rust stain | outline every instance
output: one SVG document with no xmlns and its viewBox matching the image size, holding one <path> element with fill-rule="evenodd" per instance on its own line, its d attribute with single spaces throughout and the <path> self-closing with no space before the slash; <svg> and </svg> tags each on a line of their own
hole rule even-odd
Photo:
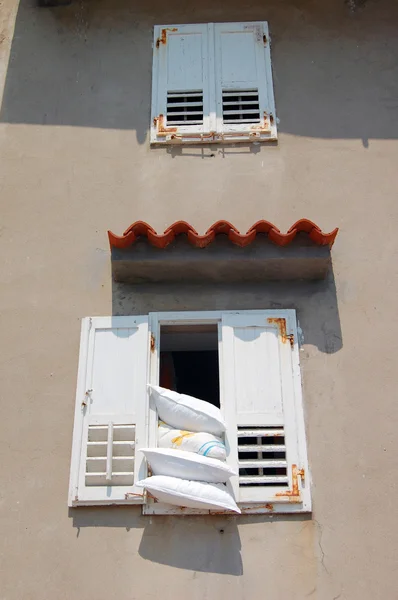
<svg viewBox="0 0 398 600">
<path fill-rule="evenodd" d="M 215 132 L 211 132 L 207 133 L 192 133 L 176 134 L 172 134 L 170 137 L 171 140 L 181 140 L 187 138 L 204 140 L 202 139 L 212 139 L 212 140 L 216 139 L 217 135 Z"/>
<path fill-rule="evenodd" d="M 267 44 L 267 38 L 265 34 L 263 36 L 263 43 L 265 47 Z"/>
<path fill-rule="evenodd" d="M 165 127 L 164 120 L 164 116 L 165 115 L 161 114 L 159 116 L 154 118 L 153 123 L 154 121 L 154 126 L 157 127 L 157 135 L 160 136 L 164 137 L 170 133 L 176 133 L 177 131 L 177 127 Z"/>
<path fill-rule="evenodd" d="M 250 130 L 255 130 L 256 132 L 265 133 L 269 133 L 270 131 L 270 127 L 269 123 L 272 123 L 271 116 L 273 115 L 267 115 L 269 114 L 265 111 L 264 110 L 263 117 L 263 122 L 259 125 L 255 125 L 251 126 Z"/>
<path fill-rule="evenodd" d="M 241 508 L 241 513 L 244 514 L 251 514 L 255 513 L 260 509 L 265 509 L 271 511 L 275 510 L 273 504 L 269 503 L 263 504 L 257 504 L 256 502 L 256 504 L 250 507 L 245 507 Z"/>
<path fill-rule="evenodd" d="M 283 343 L 289 342 L 292 348 L 294 347 L 294 338 L 293 334 L 287 334 L 286 322 L 286 318 L 268 318 L 267 321 L 271 324 L 276 324 L 279 330 L 281 338 Z"/>
<path fill-rule="evenodd" d="M 157 39 L 156 44 L 156 48 L 160 48 L 160 44 L 166 45 L 167 41 L 167 31 L 175 32 L 179 30 L 176 28 L 163 28 L 161 31 L 161 36 Z"/>
<path fill-rule="evenodd" d="M 299 476 L 304 479 L 305 472 L 303 468 L 299 470 L 296 464 L 292 464 L 292 489 L 282 492 L 277 493 L 276 496 L 278 498 L 282 497 L 286 497 L 290 499 L 294 502 L 300 500 L 300 493 L 298 481 Z"/>
<path fill-rule="evenodd" d="M 155 351 L 155 338 L 153 334 L 154 333 L 151 333 L 150 342 L 150 349 L 152 353 Z"/>
<path fill-rule="evenodd" d="M 90 399 L 91 394 L 93 390 L 92 389 L 88 389 L 85 393 L 84 400 L 83 398 L 82 405 L 84 407 L 86 407 Z"/>
</svg>

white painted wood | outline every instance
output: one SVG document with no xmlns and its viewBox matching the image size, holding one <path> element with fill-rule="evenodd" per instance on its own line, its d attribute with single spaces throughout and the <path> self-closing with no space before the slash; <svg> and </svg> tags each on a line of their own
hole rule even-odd
<svg viewBox="0 0 398 600">
<path fill-rule="evenodd" d="M 288 499 L 284 499 L 275 504 L 269 503 L 254 503 L 238 504 L 241 510 L 243 515 L 248 514 L 280 514 L 303 513 L 311 512 L 311 508 L 304 510 L 303 505 L 292 502 Z M 143 506 L 143 514 L 148 515 L 172 515 L 176 516 L 209 514 L 210 515 L 237 515 L 231 512 L 203 511 L 181 507 L 174 506 L 162 503 L 149 502 Z"/>
<path fill-rule="evenodd" d="M 233 418 L 233 434 L 229 425 L 226 440 L 230 452 L 229 463 L 237 467 L 237 440 L 252 434 L 265 438 L 269 438 L 289 432 L 289 442 L 271 446 L 277 452 L 286 450 L 289 469 L 287 480 L 292 486 L 291 465 L 297 463 L 298 468 L 304 468 L 306 476 L 304 480 L 299 479 L 300 499 L 284 496 L 276 498 L 275 494 L 287 488 L 279 486 L 287 479 L 274 477 L 275 486 L 269 487 L 266 496 L 263 490 L 254 492 L 242 492 L 234 486 L 244 514 L 307 512 L 311 512 L 311 503 L 302 400 L 295 310 L 255 310 L 249 311 L 166 312 L 150 314 L 150 328 L 155 338 L 154 349 L 151 353 L 150 374 L 150 383 L 158 384 L 159 370 L 160 326 L 178 324 L 219 324 L 220 406 L 228 420 L 232 405 L 237 402 L 232 384 L 236 370 L 240 368 L 240 377 L 244 377 L 246 373 L 258 373 L 251 363 L 248 371 L 235 364 L 234 344 L 225 344 L 225 337 L 227 330 L 224 326 L 226 321 L 231 320 L 227 326 L 233 331 L 229 337 L 230 341 L 234 341 L 233 330 L 236 322 L 241 329 L 243 324 L 253 328 L 259 326 L 261 335 L 254 336 L 253 332 L 239 332 L 238 353 L 242 353 L 246 343 L 261 354 L 270 355 L 280 333 L 277 326 L 268 322 L 268 318 L 281 318 L 286 320 L 287 334 L 293 334 L 293 349 L 288 341 L 279 340 L 276 346 L 278 353 L 276 361 L 286 376 L 277 383 L 274 374 L 269 374 L 275 394 L 271 397 L 266 388 L 265 395 L 269 400 L 265 407 L 256 405 L 256 399 L 250 399 L 244 389 L 244 402 Z M 143 507 L 143 514 L 164 514 L 168 515 L 195 514 L 208 514 L 208 511 L 196 511 L 154 502 L 150 499 Z M 149 434 L 150 446 L 157 446 L 157 421 L 156 408 L 151 406 L 149 416 Z M 264 374 L 270 370 L 261 357 L 254 356 L 254 362 L 260 365 L 259 388 L 264 391 Z M 256 419 L 256 430 L 244 425 L 237 435 L 237 414 L 245 422 Z M 259 429 L 257 424 L 270 426 L 283 425 L 284 429 Z M 256 450 L 270 451 L 270 447 L 265 444 L 256 445 Z M 262 424 L 258 422 L 262 419 L 268 422 Z"/>
<path fill-rule="evenodd" d="M 298 358 L 288 339 L 283 339 L 277 323 L 268 322 L 270 318 L 286 319 L 287 334 L 292 333 L 297 340 L 297 332 L 291 328 L 292 314 L 274 312 L 271 318 L 268 313 L 253 315 L 222 315 L 222 338 L 224 362 L 223 373 L 228 442 L 230 450 L 228 461 L 235 468 L 239 466 L 238 451 L 238 439 L 255 435 L 262 439 L 264 431 L 256 428 L 273 423 L 284 427 L 287 469 L 289 488 L 292 489 L 292 465 L 308 470 L 304 433 L 298 430 L 298 420 L 303 428 L 301 386 L 297 376 L 298 370 L 293 367 L 294 360 Z M 232 477 L 231 482 L 236 500 L 240 503 L 277 503 L 286 499 L 276 495 L 288 491 L 279 484 L 286 480 L 275 475 L 272 479 L 266 480 L 266 472 L 262 475 L 260 471 L 260 477 L 252 480 L 250 475 L 241 474 L 241 477 Z M 308 510 L 309 502 L 309 493 L 296 505 L 298 510 Z M 259 483 L 263 481 L 275 482 L 275 486 L 252 486 L 242 485 L 255 480 Z M 270 430 L 268 436 L 280 434 L 281 430 Z M 265 461 L 259 460 L 259 469 L 265 466 Z M 269 466 L 273 466 L 270 459 Z M 300 489 L 302 485 L 299 477 Z"/>
<path fill-rule="evenodd" d="M 149 383 L 153 385 L 159 385 L 160 367 L 160 328 L 159 313 L 149 313 L 149 320 L 150 336 L 152 340 L 150 356 Z M 149 395 L 148 430 L 149 447 L 157 447 L 158 421 L 158 417 L 154 399 Z M 145 515 L 145 507 L 143 510 Z"/>
<path fill-rule="evenodd" d="M 106 479 L 107 483 L 112 481 L 112 470 L 113 448 L 113 422 L 111 421 L 108 426 L 108 432 L 107 449 L 106 472 Z"/>
<path fill-rule="evenodd" d="M 268 26 L 267 22 L 255 22 L 251 23 L 220 23 L 215 25 L 215 67 L 217 118 L 217 131 L 224 135 L 226 141 L 242 141 L 242 136 L 247 135 L 247 139 L 256 134 L 252 141 L 260 141 L 266 139 L 277 140 L 277 133 L 272 78 L 270 48 Z M 223 92 L 240 91 L 247 95 L 251 91 L 258 91 L 260 119 L 254 121 L 242 114 L 242 124 L 229 124 L 224 122 L 223 113 Z M 264 113 L 269 117 L 264 121 Z M 268 131 L 262 130 L 266 124 Z"/>
<path fill-rule="evenodd" d="M 135 482 L 146 476 L 146 468 L 143 456 L 136 450 L 148 444 L 146 415 L 148 410 L 147 389 L 149 348 L 148 317 L 94 317 L 83 320 L 82 329 L 74 429 L 69 500 L 69 506 L 101 504 L 143 503 L 142 490 L 135 486 Z"/>
<path fill-rule="evenodd" d="M 211 119 L 209 77 L 209 51 L 208 24 L 193 24 L 191 25 L 167 25 L 155 26 L 154 31 L 153 61 L 152 104 L 151 133 L 151 143 L 168 143 L 172 134 L 176 141 L 195 141 L 191 136 L 198 136 L 211 130 L 212 126 Z M 169 93 L 196 92 L 203 95 L 203 124 L 177 125 L 176 130 L 161 136 L 155 119 L 163 114 L 165 127 L 175 129 L 175 125 L 168 125 L 167 120 L 167 97 Z"/>
</svg>

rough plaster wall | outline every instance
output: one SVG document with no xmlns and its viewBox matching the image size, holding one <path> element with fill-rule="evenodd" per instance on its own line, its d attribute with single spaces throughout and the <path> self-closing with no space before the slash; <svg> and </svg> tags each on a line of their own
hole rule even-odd
<svg viewBox="0 0 398 600">
<path fill-rule="evenodd" d="M 396 2 L 370 0 L 356 12 L 342 2 L 205 0 L 200 3 L 146 1 L 142 6 L 126 0 L 92 0 L 53 10 L 35 8 L 34 1 L 1 0 L 0 55 L 4 89 L 0 118 L 1 203 L 0 226 L 1 409 L 0 430 L 0 598 L 5 600 L 54 598 L 90 600 L 107 597 L 168 600 L 175 597 L 248 599 L 259 596 L 274 600 L 396 598 L 395 557 L 398 552 L 395 473 L 397 457 L 395 359 L 398 344 L 396 311 L 397 275 L 398 47 Z M 119 314 L 155 309 L 243 307 L 296 306 L 304 335 L 302 358 L 306 418 L 314 500 L 314 518 L 141 518 L 135 509 L 90 509 L 67 512 L 66 505 L 80 317 L 89 314 Z M 270 22 L 277 112 L 281 121 L 279 146 L 150 151 L 148 141 L 152 25 L 156 23 L 266 19 Z M 258 218 L 268 218 L 284 230 L 305 215 L 327 230 L 342 228 L 334 250 L 334 274 L 324 287 L 189 290 L 174 288 L 142 292 L 111 285 L 106 229 L 122 232 L 133 220 L 144 219 L 160 230 L 178 218 L 190 221 L 200 232 L 218 218 L 229 219 L 244 231 Z"/>
</svg>

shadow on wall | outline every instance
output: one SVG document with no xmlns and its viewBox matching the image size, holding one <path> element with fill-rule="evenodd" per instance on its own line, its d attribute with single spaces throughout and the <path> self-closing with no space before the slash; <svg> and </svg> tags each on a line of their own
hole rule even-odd
<svg viewBox="0 0 398 600">
<path fill-rule="evenodd" d="M 135 131 L 139 143 L 146 142 L 150 117 L 152 42 L 152 27 L 155 23 L 260 20 L 268 20 L 271 28 L 275 94 L 280 132 L 313 137 L 362 139 L 365 146 L 370 138 L 398 138 L 398 37 L 396 31 L 398 4 L 387 0 L 369 1 L 358 11 L 350 11 L 350 2 L 326 0 L 318 6 L 308 0 L 281 3 L 277 0 L 271 0 L 266 6 L 259 0 L 243 4 L 237 0 L 228 3 L 227 13 L 224 0 L 205 0 L 194 8 L 184 0 L 173 0 L 171 4 L 155 0 L 139 3 L 122 0 L 81 0 L 56 8 L 38 8 L 35 0 L 20 0 L 0 116 L 3 123 L 110 128 Z"/>
<path fill-rule="evenodd" d="M 166 311 L 237 310 L 294 308 L 297 312 L 297 316 L 303 336 L 302 342 L 316 346 L 319 351 L 330 354 L 339 351 L 343 345 L 333 269 L 330 269 L 327 279 L 319 281 L 301 282 L 274 282 L 270 281 L 259 284 L 239 283 L 232 285 L 170 284 L 148 284 L 130 285 L 112 281 L 112 316 L 147 314 L 149 312 Z"/>
<path fill-rule="evenodd" d="M 228 516 L 224 517 L 171 517 L 145 517 L 140 514 L 141 509 L 137 507 L 120 507 L 90 508 L 69 509 L 69 516 L 73 518 L 73 525 L 77 530 L 77 538 L 84 534 L 81 529 L 88 527 L 118 527 L 125 528 L 128 533 L 132 529 L 142 529 L 142 537 L 139 545 L 138 552 L 142 558 L 157 563 L 195 571 L 234 575 L 242 575 L 241 545 L 236 518 Z"/>
<path fill-rule="evenodd" d="M 120 507 L 70 509 L 69 516 L 73 518 L 73 525 L 77 530 L 77 538 L 84 534 L 83 529 L 87 527 L 122 527 L 128 532 L 132 529 L 143 529 L 142 536 L 138 550 L 139 555 L 144 559 L 155 563 L 193 571 L 238 576 L 243 575 L 242 551 L 238 525 L 242 527 L 252 523 L 258 524 L 262 523 L 271 528 L 275 522 L 305 522 L 311 520 L 311 515 L 265 515 L 237 517 L 233 516 L 213 516 L 155 517 L 141 516 L 139 507 Z M 268 535 L 264 530 L 263 535 Z"/>
</svg>

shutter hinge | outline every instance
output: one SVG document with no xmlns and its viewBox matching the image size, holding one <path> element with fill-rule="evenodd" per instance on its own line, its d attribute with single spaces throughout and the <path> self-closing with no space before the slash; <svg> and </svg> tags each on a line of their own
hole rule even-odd
<svg viewBox="0 0 398 600">
<path fill-rule="evenodd" d="M 267 37 L 264 33 L 263 38 L 263 42 L 264 46 L 266 46 L 268 42 Z"/>
<path fill-rule="evenodd" d="M 150 340 L 150 349 L 152 353 L 155 351 L 155 338 L 153 333 L 151 333 Z"/>
<path fill-rule="evenodd" d="M 298 469 L 296 464 L 292 464 L 292 488 L 293 489 L 278 493 L 274 496 L 277 498 L 283 497 L 287 498 L 292 502 L 301 502 L 301 498 L 298 480 L 298 476 L 304 481 L 305 472 L 303 468 Z"/>
<path fill-rule="evenodd" d="M 278 327 L 280 335 L 282 339 L 282 343 L 286 343 L 288 340 L 293 350 L 294 346 L 294 335 L 292 334 L 287 334 L 286 318 L 268 318 L 267 320 L 269 324 L 274 324 Z"/>
<path fill-rule="evenodd" d="M 88 403 L 91 398 L 91 394 L 93 391 L 93 389 L 89 389 L 87 390 L 86 390 L 84 398 L 82 402 L 82 407 L 86 407 Z"/>
<path fill-rule="evenodd" d="M 167 41 L 167 31 L 175 32 L 179 30 L 176 28 L 163 28 L 161 31 L 161 35 L 156 41 L 156 48 L 160 48 L 160 44 L 166 45 Z"/>
</svg>

